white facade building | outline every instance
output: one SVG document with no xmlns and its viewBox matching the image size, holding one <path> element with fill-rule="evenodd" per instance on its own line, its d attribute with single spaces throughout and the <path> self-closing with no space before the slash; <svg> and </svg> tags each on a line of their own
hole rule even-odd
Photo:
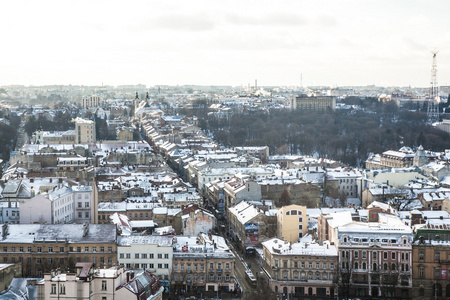
<svg viewBox="0 0 450 300">
<path fill-rule="evenodd" d="M 172 268 L 173 253 L 172 242 L 172 237 L 168 236 L 132 236 L 122 236 L 118 238 L 118 245 L 117 249 L 118 257 L 118 263 L 128 269 L 143 269 L 155 274 L 159 277 L 163 284 L 169 282 Z"/>
</svg>

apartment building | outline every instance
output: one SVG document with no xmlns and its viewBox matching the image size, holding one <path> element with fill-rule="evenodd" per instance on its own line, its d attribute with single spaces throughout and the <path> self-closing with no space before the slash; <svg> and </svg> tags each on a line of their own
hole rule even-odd
<svg viewBox="0 0 450 300">
<path fill-rule="evenodd" d="M 57 187 L 47 193 L 38 194 L 30 199 L 24 200 L 19 209 L 20 213 L 20 224 L 46 223 L 49 224 L 86 223 L 96 223 L 97 203 L 95 192 L 96 188 L 92 186 L 86 186 L 82 185 L 76 186 L 71 186 L 65 183 Z"/>
<path fill-rule="evenodd" d="M 277 237 L 280 239 L 285 240 L 291 243 L 295 243 L 300 239 L 307 233 L 308 229 L 308 220 L 306 206 L 302 206 L 293 204 L 293 205 L 284 206 L 277 210 Z"/>
<path fill-rule="evenodd" d="M 411 298 L 412 280 L 412 229 L 406 225 L 396 216 L 378 213 L 378 222 L 353 222 L 341 225 L 337 228 L 338 234 L 339 260 L 339 293 L 340 297 L 391 297 Z"/>
<path fill-rule="evenodd" d="M 450 297 L 450 285 L 449 281 L 450 261 L 450 223 L 448 219 L 427 220 L 425 224 L 416 225 L 414 240 L 412 247 L 412 259 L 413 281 L 412 295 L 414 299 L 445 299 Z"/>
<path fill-rule="evenodd" d="M 94 96 L 84 97 L 82 99 L 82 108 L 87 109 L 87 108 L 98 107 L 100 104 L 101 99 L 100 96 L 98 96 L 92 95 Z"/>
<path fill-rule="evenodd" d="M 178 236 L 174 239 L 173 269 L 172 270 L 171 286 L 177 291 L 185 290 L 187 292 L 195 291 L 199 293 L 207 291 L 235 291 L 235 285 L 234 280 L 235 274 L 234 267 L 235 257 L 223 238 L 219 236 L 203 234 L 203 232 L 196 237 Z"/>
<path fill-rule="evenodd" d="M 148 236 L 140 236 L 132 235 L 130 236 L 122 236 L 118 237 L 117 247 L 118 263 L 122 266 L 129 270 L 133 269 L 136 270 L 142 269 L 158 276 L 162 285 L 167 286 L 170 284 L 170 278 L 172 270 L 173 253 L 172 242 L 172 236 L 158 236 L 154 235 Z"/>
<path fill-rule="evenodd" d="M 336 101 L 335 97 L 325 96 L 313 96 L 309 97 L 305 95 L 298 96 L 292 96 L 290 102 L 290 110 L 311 110 L 316 111 L 323 112 L 329 109 L 334 111 L 336 106 Z"/>
<path fill-rule="evenodd" d="M 260 245 L 261 242 L 276 235 L 277 225 L 276 215 L 271 215 L 267 210 L 267 212 L 245 201 L 241 201 L 240 203 L 228 209 L 228 217 L 230 228 L 239 245 L 243 249 Z"/>
<path fill-rule="evenodd" d="M 75 125 L 75 143 L 81 144 L 82 143 L 92 143 L 96 141 L 96 135 L 95 122 L 91 120 L 88 120 L 77 117 L 78 118 L 74 119 Z"/>
<path fill-rule="evenodd" d="M 108 269 L 102 268 L 95 268 L 92 263 L 76 263 L 74 273 L 62 273 L 59 271 L 54 271 L 44 274 L 44 280 L 38 283 L 37 288 L 37 300 L 64 299 L 79 299 L 106 300 L 133 299 L 162 300 L 162 296 L 164 289 L 161 285 L 157 276 L 145 271 L 126 271 L 121 267 L 113 267 Z"/>
<path fill-rule="evenodd" d="M 273 239 L 263 242 L 263 254 L 262 263 L 264 268 L 267 272 L 265 275 L 272 291 L 278 294 L 282 293 L 287 296 L 301 297 L 314 296 L 314 299 L 328 299 L 336 296 L 335 279 L 338 261 L 338 252 L 336 246 L 332 245 L 328 242 L 321 244 L 309 240 L 296 243 L 291 243 L 274 237 Z"/>
<path fill-rule="evenodd" d="M 90 262 L 99 267 L 111 267 L 117 264 L 116 225 L 108 224 L 61 224 L 55 225 L 33 224 L 5 224 L 1 226 L 0 255 L 2 263 L 14 263 L 18 262 L 22 264 L 23 276 L 28 277 L 42 277 L 43 274 L 57 268 L 66 269 L 71 269 L 78 262 Z"/>
</svg>

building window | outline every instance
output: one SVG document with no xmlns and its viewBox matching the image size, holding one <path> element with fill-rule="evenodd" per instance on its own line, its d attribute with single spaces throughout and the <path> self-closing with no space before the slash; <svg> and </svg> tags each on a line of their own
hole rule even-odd
<svg viewBox="0 0 450 300">
<path fill-rule="evenodd" d="M 162 268 L 162 264 L 158 264 L 158 268 L 161 269 Z"/>
<path fill-rule="evenodd" d="M 395 252 L 391 252 L 391 258 L 394 259 L 395 259 L 396 255 L 396 253 Z"/>
<path fill-rule="evenodd" d="M 65 294 L 66 293 L 65 284 L 60 284 L 60 294 Z"/>
<path fill-rule="evenodd" d="M 368 258 L 367 257 L 366 251 L 363 251 L 362 254 L 362 258 L 364 259 Z"/>
<path fill-rule="evenodd" d="M 375 252 L 372 252 L 373 258 L 374 259 L 378 258 L 377 257 L 377 252 L 373 251 Z"/>
<path fill-rule="evenodd" d="M 41 258 L 37 258 L 36 260 L 36 264 L 41 264 Z"/>
<path fill-rule="evenodd" d="M 37 251 L 39 254 L 42 250 L 41 247 L 37 247 Z"/>
<path fill-rule="evenodd" d="M 141 258 L 146 259 L 147 258 L 147 254 L 146 253 L 142 253 L 141 256 Z"/>
<path fill-rule="evenodd" d="M 385 252 L 383 254 L 384 259 L 387 259 L 388 258 L 388 254 L 389 253 Z"/>
<path fill-rule="evenodd" d="M 167 269 L 169 268 L 169 264 L 164 264 L 164 268 Z"/>
<path fill-rule="evenodd" d="M 298 227 L 299 230 L 303 230 L 303 225 L 301 224 L 299 224 Z"/>
<path fill-rule="evenodd" d="M 51 287 L 51 294 L 56 294 L 56 284 L 52 284 Z"/>
<path fill-rule="evenodd" d="M 129 259 L 131 258 L 131 254 L 130 253 L 126 253 L 126 258 Z"/>
<path fill-rule="evenodd" d="M 102 280 L 102 286 L 101 290 L 104 291 L 108 290 L 107 289 L 107 281 L 106 280 Z"/>
<path fill-rule="evenodd" d="M 162 259 L 162 254 L 158 254 L 158 259 Z"/>
<path fill-rule="evenodd" d="M 359 258 L 359 252 L 358 251 L 354 251 L 354 258 L 357 258 L 355 259 Z"/>
<path fill-rule="evenodd" d="M 138 259 L 139 259 L 139 253 L 135 253 L 135 258 Z"/>
<path fill-rule="evenodd" d="M 123 259 L 124 257 L 124 253 L 120 253 L 119 256 L 120 259 Z"/>
<path fill-rule="evenodd" d="M 435 251 L 435 260 L 440 260 L 440 252 L 439 251 Z"/>
<path fill-rule="evenodd" d="M 169 254 L 164 254 L 164 258 L 167 259 L 169 258 Z"/>
</svg>

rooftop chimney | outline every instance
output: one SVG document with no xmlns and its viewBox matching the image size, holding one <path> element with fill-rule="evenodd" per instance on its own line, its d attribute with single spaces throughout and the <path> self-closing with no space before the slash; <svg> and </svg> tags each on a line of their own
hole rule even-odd
<svg viewBox="0 0 450 300">
<path fill-rule="evenodd" d="M 86 237 L 88 233 L 89 229 L 89 226 L 87 222 L 86 221 L 83 225 L 83 237 Z"/>
</svg>

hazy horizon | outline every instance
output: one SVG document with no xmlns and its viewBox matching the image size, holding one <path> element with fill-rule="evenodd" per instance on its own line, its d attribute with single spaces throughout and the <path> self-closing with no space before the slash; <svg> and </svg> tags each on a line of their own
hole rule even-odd
<svg viewBox="0 0 450 300">
<path fill-rule="evenodd" d="M 116 1 L 21 1 L 1 2 L 0 7 L 4 13 L 0 20 L 3 42 L 0 58 L 0 86 L 17 84 L 26 86 L 57 85 L 115 86 L 140 83 L 147 86 L 170 85 L 226 85 L 235 87 L 253 85 L 258 79 L 258 86 L 375 86 L 429 87 L 432 57 L 431 50 L 438 49 L 438 85 L 450 85 L 450 22 L 445 14 L 450 8 L 450 1 L 411 1 L 294 1 L 135 1 L 128 3 Z"/>
</svg>

